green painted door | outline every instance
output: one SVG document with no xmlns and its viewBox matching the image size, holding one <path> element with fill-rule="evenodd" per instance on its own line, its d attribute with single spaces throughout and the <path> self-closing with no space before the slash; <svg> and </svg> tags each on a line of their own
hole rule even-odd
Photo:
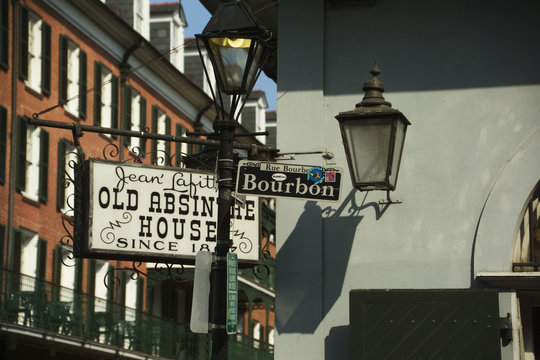
<svg viewBox="0 0 540 360">
<path fill-rule="evenodd" d="M 352 290 L 350 294 L 350 360 L 382 360 L 407 359 L 411 360 L 468 359 L 500 359 L 500 348 L 498 295 L 497 291 L 471 290 Z"/>
</svg>

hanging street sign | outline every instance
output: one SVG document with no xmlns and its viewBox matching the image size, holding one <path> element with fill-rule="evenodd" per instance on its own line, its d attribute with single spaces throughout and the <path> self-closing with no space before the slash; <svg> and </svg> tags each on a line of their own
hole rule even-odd
<svg viewBox="0 0 540 360">
<path fill-rule="evenodd" d="M 82 221 L 75 221 L 75 234 L 82 234 L 82 240 L 75 248 L 79 257 L 177 263 L 194 263 L 196 253 L 200 251 L 213 251 L 216 246 L 218 195 L 214 173 L 191 171 L 187 169 L 91 159 L 86 162 L 83 179 L 82 200 Z M 254 263 L 259 261 L 260 248 L 259 225 L 259 199 L 253 196 L 246 197 L 245 206 L 235 205 L 231 210 L 231 237 L 233 244 L 229 251 L 237 254 L 240 262 Z"/>
<path fill-rule="evenodd" d="M 237 175 L 236 188 L 237 193 L 241 194 L 270 197 L 281 197 L 323 201 L 339 201 L 341 189 L 341 182 L 343 169 L 339 167 L 329 167 L 289 164 L 283 164 L 279 163 L 242 160 L 239 164 Z"/>
<path fill-rule="evenodd" d="M 226 320 L 227 334 L 235 334 L 237 331 L 238 313 L 237 315 L 238 303 L 238 259 L 237 254 L 228 252 L 227 255 L 227 305 Z"/>
</svg>

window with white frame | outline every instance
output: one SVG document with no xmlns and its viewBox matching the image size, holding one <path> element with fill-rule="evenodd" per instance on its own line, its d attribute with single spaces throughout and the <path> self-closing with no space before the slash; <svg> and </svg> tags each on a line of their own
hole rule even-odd
<svg viewBox="0 0 540 360">
<path fill-rule="evenodd" d="M 160 134 L 165 134 L 167 133 L 166 124 L 166 115 L 164 112 L 160 111 L 157 122 L 157 132 Z M 157 150 L 160 152 L 165 152 L 166 150 L 166 142 L 162 140 L 158 140 L 157 145 Z"/>
<path fill-rule="evenodd" d="M 26 85 L 37 93 L 50 94 L 50 74 L 51 28 L 40 16 L 25 6 L 20 6 L 20 13 L 19 53 L 20 58 L 19 65 L 19 77 L 24 80 Z"/>
<path fill-rule="evenodd" d="M 62 264 L 60 274 L 60 301 L 73 301 L 73 291 L 75 288 L 75 278 L 76 272 L 75 261 L 73 255 L 72 249 L 68 248 L 63 248 L 61 254 L 62 258 L 61 260 Z"/>
<path fill-rule="evenodd" d="M 34 126 L 28 124 L 28 118 L 22 117 L 18 117 L 17 144 L 17 161 L 16 184 L 16 189 L 21 192 L 24 196 L 35 201 L 39 201 L 46 203 L 48 199 L 48 182 L 49 136 L 48 132 L 38 127 Z"/>
<path fill-rule="evenodd" d="M 171 119 L 166 114 L 163 110 L 156 106 L 152 106 L 152 131 L 159 134 L 170 135 L 171 133 Z M 169 165 L 171 153 L 170 149 L 170 142 L 162 140 L 152 140 L 152 163 L 159 165 Z"/>
<path fill-rule="evenodd" d="M 29 125 L 27 129 L 26 142 L 27 140 L 26 153 L 26 179 L 25 183 L 26 185 L 23 191 L 23 195 L 33 200 L 38 201 L 39 197 L 39 183 L 40 161 L 40 152 L 41 130 L 39 127 Z"/>
<path fill-rule="evenodd" d="M 36 126 L 28 125 L 28 119 L 24 117 L 18 117 L 18 148 L 17 169 L 16 188 L 26 197 L 35 201 L 47 202 L 48 186 L 48 148 L 49 134 L 44 130 Z"/>
<path fill-rule="evenodd" d="M 144 18 L 143 13 L 143 1 L 141 0 L 135 0 L 134 9 L 135 7 L 134 16 L 134 28 L 137 32 L 142 33 L 143 27 Z"/>
<path fill-rule="evenodd" d="M 34 291 L 36 287 L 36 279 L 41 280 L 45 280 L 45 268 L 47 252 L 47 244 L 45 240 L 38 237 L 38 233 L 25 229 L 19 228 L 13 230 L 13 236 L 10 245 L 10 254 L 8 263 L 13 272 L 21 274 L 20 278 L 16 279 L 8 285 L 10 291 L 22 291 L 27 292 Z"/>
<path fill-rule="evenodd" d="M 149 40 L 149 12 L 150 14 L 149 2 L 145 0 L 134 0 L 133 7 L 134 5 L 133 14 L 133 28 L 144 37 Z"/>
<path fill-rule="evenodd" d="M 194 147 L 192 146 L 191 146 L 187 143 L 176 142 L 176 157 L 179 161 L 184 155 L 189 155 L 190 153 L 190 148 Z M 176 132 L 175 136 L 178 137 L 185 137 L 186 135 L 187 129 L 183 126 L 181 124 L 177 124 L 176 127 Z M 184 166 L 181 162 L 177 165 Z"/>
<path fill-rule="evenodd" d="M 107 309 L 107 299 L 108 291 L 106 283 L 105 284 L 107 274 L 110 269 L 110 264 L 106 261 L 100 260 L 96 260 L 96 268 L 94 288 L 95 303 L 94 308 L 94 312 L 105 312 Z"/>
<path fill-rule="evenodd" d="M 174 21 L 172 21 L 170 26 L 171 32 L 170 46 L 171 50 L 175 49 L 170 54 L 170 62 L 176 67 L 178 67 L 178 64 L 177 64 L 179 56 L 177 47 L 179 46 L 178 41 L 178 28 Z"/>
<path fill-rule="evenodd" d="M 272 347 L 275 343 L 275 332 L 273 328 L 272 327 L 269 331 L 268 336 L 268 344 L 272 345 Z"/>
<path fill-rule="evenodd" d="M 124 304 L 126 308 L 125 316 L 125 320 L 134 321 L 136 317 L 137 297 L 137 280 L 132 278 L 132 273 L 127 278 L 125 286 L 125 300 Z"/>
<path fill-rule="evenodd" d="M 260 348 L 261 346 L 262 337 L 261 335 L 264 328 L 259 322 L 255 321 L 254 322 L 253 327 L 253 331 L 254 347 L 256 348 Z"/>
<path fill-rule="evenodd" d="M 141 115 L 140 102 L 141 98 L 139 93 L 133 92 L 131 95 L 131 124 L 130 131 L 141 131 Z M 136 137 L 131 139 L 131 149 L 136 148 L 134 147 L 140 148 L 141 138 Z"/>
<path fill-rule="evenodd" d="M 65 103 L 64 108 L 74 116 L 85 118 L 86 114 L 86 53 L 80 49 L 78 45 L 65 36 L 60 35 L 60 55 L 59 94 L 59 101 Z"/>
<path fill-rule="evenodd" d="M 71 100 L 66 104 L 66 109 L 77 116 L 78 116 L 79 106 L 79 90 L 80 80 L 79 76 L 80 70 L 79 54 L 80 48 L 74 43 L 70 41 L 68 42 L 67 57 L 67 98 Z"/>
<path fill-rule="evenodd" d="M 146 102 L 145 98 L 141 96 L 141 94 L 131 87 L 126 85 L 124 88 L 124 107 L 123 118 L 124 128 L 128 130 L 138 132 L 146 130 Z M 125 143 L 129 150 L 142 157 L 145 154 L 144 143 L 139 137 L 125 138 Z"/>
<path fill-rule="evenodd" d="M 41 30 L 42 22 L 41 18 L 34 13 L 30 11 L 28 13 L 28 73 L 26 83 L 27 85 L 36 91 L 41 91 L 41 76 L 42 64 L 41 66 L 42 41 Z"/>
<path fill-rule="evenodd" d="M 36 261 L 38 253 L 38 234 L 28 231 L 23 231 L 21 234 L 21 246 L 20 273 L 27 276 L 32 277 L 36 277 L 37 265 Z M 21 286 L 25 287 L 24 281 L 22 281 Z M 27 288 L 23 290 L 33 290 Z"/>
<path fill-rule="evenodd" d="M 96 61 L 94 64 L 94 125 L 99 126 L 117 128 L 118 106 L 118 77 L 112 74 L 110 70 L 102 64 Z"/>
<path fill-rule="evenodd" d="M 171 39 L 170 48 L 175 50 L 170 53 L 170 62 L 177 68 L 182 72 L 184 72 L 184 46 L 182 46 L 184 41 L 184 25 L 181 20 L 177 13 L 173 16 L 173 20 L 170 24 L 171 28 Z"/>
<path fill-rule="evenodd" d="M 112 89 L 112 85 L 111 83 L 112 75 L 110 71 L 104 67 L 102 67 L 100 83 L 101 84 L 101 96 L 100 103 L 101 101 L 100 111 L 101 125 L 104 127 L 111 127 L 112 123 L 111 124 Z"/>
</svg>

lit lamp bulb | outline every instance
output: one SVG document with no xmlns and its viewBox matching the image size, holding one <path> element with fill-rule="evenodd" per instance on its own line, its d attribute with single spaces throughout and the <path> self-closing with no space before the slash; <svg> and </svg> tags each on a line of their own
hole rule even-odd
<svg viewBox="0 0 540 360">
<path fill-rule="evenodd" d="M 224 86 L 224 92 L 228 94 L 234 94 L 239 93 L 239 89 L 244 89 L 243 82 L 250 84 L 255 76 L 258 68 L 253 65 L 246 74 L 246 68 L 251 51 L 251 56 L 260 57 L 262 52 L 262 48 L 255 39 L 247 38 L 214 37 L 209 39 L 209 44 L 214 55 L 214 59 Z"/>
</svg>

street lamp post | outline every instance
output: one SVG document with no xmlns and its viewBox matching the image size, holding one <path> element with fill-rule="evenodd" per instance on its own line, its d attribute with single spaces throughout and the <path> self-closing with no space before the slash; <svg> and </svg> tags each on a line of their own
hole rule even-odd
<svg viewBox="0 0 540 360">
<path fill-rule="evenodd" d="M 362 191 L 377 190 L 383 190 L 390 191 L 395 190 L 407 126 L 411 124 L 400 111 L 392 108 L 391 103 L 385 100 L 382 94 L 385 85 L 376 77 L 381 73 L 376 63 L 370 72 L 373 77 L 362 86 L 365 93 L 363 100 L 352 110 L 340 113 L 335 117 L 339 122 L 344 146 L 352 181 L 354 187 Z"/>
<path fill-rule="evenodd" d="M 238 116 L 260 73 L 268 54 L 267 40 L 271 36 L 255 19 L 249 7 L 242 1 L 234 0 L 221 5 L 201 34 L 196 35 L 197 44 L 207 79 L 212 84 L 211 76 L 204 65 L 204 56 L 199 44 L 202 43 L 211 62 L 217 86 L 211 89 L 218 115 L 214 123 L 214 129 L 220 141 L 217 157 L 218 165 L 218 217 L 215 256 L 210 277 L 211 288 L 210 295 L 210 328 L 212 336 L 212 359 L 227 359 L 228 349 L 228 338 L 226 330 L 227 266 L 227 254 L 231 245 L 230 232 L 230 219 L 231 207 L 235 204 L 232 196 L 235 165 L 233 155 L 233 142 Z"/>
</svg>

